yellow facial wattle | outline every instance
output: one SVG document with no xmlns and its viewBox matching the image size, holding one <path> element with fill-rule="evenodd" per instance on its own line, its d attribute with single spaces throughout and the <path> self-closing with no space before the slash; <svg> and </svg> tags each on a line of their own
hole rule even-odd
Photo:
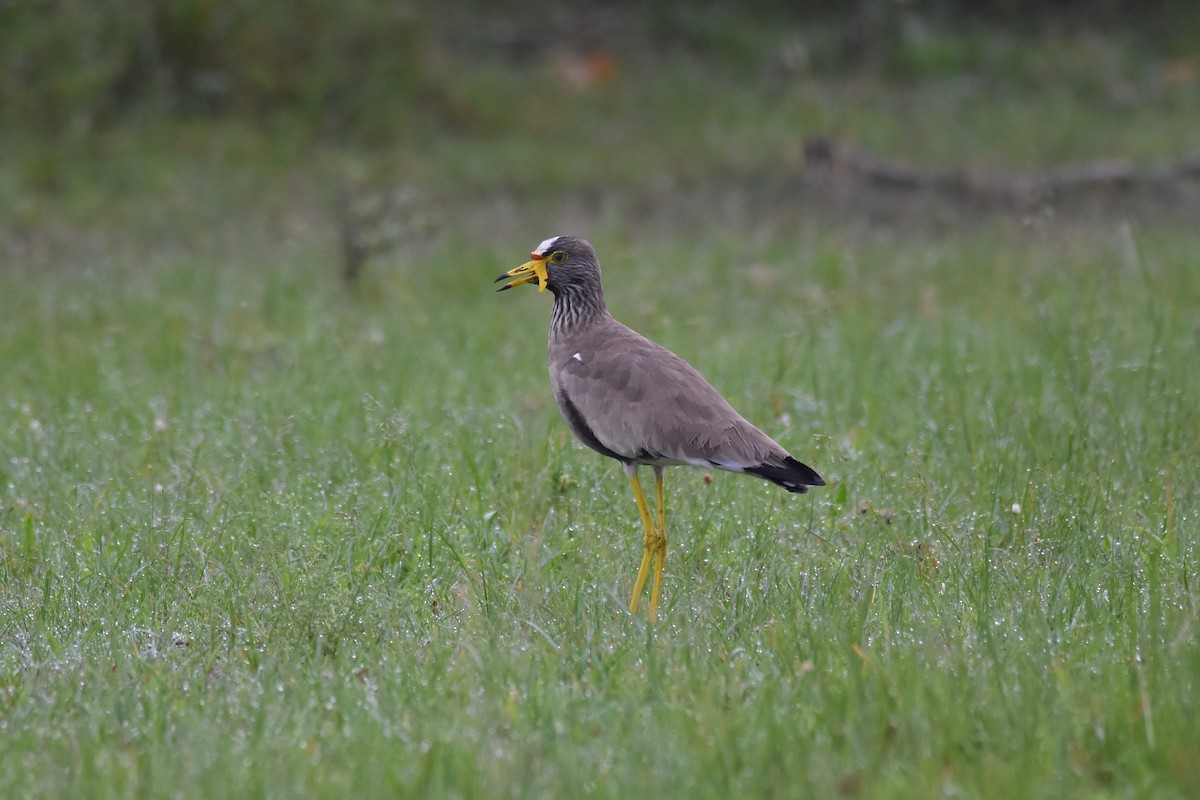
<svg viewBox="0 0 1200 800">
<path fill-rule="evenodd" d="M 534 253 L 532 260 L 522 265 L 505 272 L 497 278 L 496 282 L 510 278 L 516 278 L 496 291 L 502 291 L 520 285 L 537 281 L 539 292 L 544 291 L 548 283 L 548 278 L 545 258 Z"/>
</svg>

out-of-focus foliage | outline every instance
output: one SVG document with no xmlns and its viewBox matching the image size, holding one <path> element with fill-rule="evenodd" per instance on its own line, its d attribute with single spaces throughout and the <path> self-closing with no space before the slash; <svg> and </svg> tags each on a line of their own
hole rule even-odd
<svg viewBox="0 0 1200 800">
<path fill-rule="evenodd" d="M 59 137 L 85 134 L 118 120 L 148 116 L 241 116 L 253 120 L 282 115 L 306 132 L 350 134 L 368 139 L 401 134 L 428 112 L 444 112 L 438 81 L 448 64 L 516 60 L 550 49 L 683 50 L 737 67 L 761 62 L 762 47 L 773 48 L 772 30 L 804 30 L 804 59 L 816 71 L 865 70 L 896 78 L 963 69 L 990 57 L 995 36 L 980 34 L 981 26 L 1070 31 L 1100 27 L 1132 28 L 1156 58 L 1191 56 L 1200 44 L 1200 16 L 1191 2 L 1177 0 L 1038 3 L 1031 0 L 861 0 L 855 4 L 829 0 L 800 4 L 761 0 L 750 3 L 560 4 L 523 1 L 501 7 L 469 0 L 441 3 L 299 0 L 0 0 L 0 127 Z"/>
<path fill-rule="evenodd" d="M 259 115 L 278 112 L 295 113 L 299 119 L 361 130 L 379 124 L 395 130 L 409 99 L 421 87 L 423 33 L 419 16 L 404 4 L 351 0 L 339 3 L 316 0 L 259 3 L 253 0 L 99 0 L 95 2 L 12 3 L 0 6 L 0 110 L 5 124 L 18 123 L 46 133 L 85 131 L 130 114 Z"/>
</svg>

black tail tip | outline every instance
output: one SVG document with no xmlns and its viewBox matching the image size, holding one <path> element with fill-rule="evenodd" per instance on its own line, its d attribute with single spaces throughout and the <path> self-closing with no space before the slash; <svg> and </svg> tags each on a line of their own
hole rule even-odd
<svg viewBox="0 0 1200 800">
<path fill-rule="evenodd" d="M 810 467 L 788 455 L 781 466 L 764 464 L 745 471 L 772 482 L 793 493 L 806 493 L 810 487 L 826 486 L 824 479 Z"/>
</svg>

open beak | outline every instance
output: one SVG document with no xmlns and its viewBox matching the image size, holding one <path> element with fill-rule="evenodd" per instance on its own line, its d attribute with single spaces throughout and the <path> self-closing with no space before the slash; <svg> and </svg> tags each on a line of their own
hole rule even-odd
<svg viewBox="0 0 1200 800">
<path fill-rule="evenodd" d="M 510 270 L 499 276 L 495 283 L 512 277 L 516 279 L 500 287 L 497 291 L 503 291 L 519 285 L 536 281 L 540 292 L 546 289 L 548 280 L 545 261 L 545 257 L 534 253 L 531 261 Z"/>
</svg>

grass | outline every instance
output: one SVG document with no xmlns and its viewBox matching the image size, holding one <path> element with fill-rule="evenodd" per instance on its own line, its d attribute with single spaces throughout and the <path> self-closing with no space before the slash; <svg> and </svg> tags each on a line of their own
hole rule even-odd
<svg viewBox="0 0 1200 800">
<path fill-rule="evenodd" d="M 3 563 L 3 795 L 44 795 L 534 794 L 664 792 L 907 796 L 958 790 L 973 796 L 1188 795 L 1197 785 L 1196 503 L 1198 285 L 1185 236 L 1146 234 L 1132 263 L 1117 234 L 1061 243 L 975 236 L 897 247 L 808 231 L 760 262 L 779 282 L 760 290 L 725 271 L 736 241 L 679 242 L 639 267 L 630 249 L 609 245 L 610 301 L 620 314 L 697 361 L 740 406 L 830 477 L 830 489 L 798 499 L 751 480 L 677 469 L 668 482 L 674 542 L 659 629 L 623 611 L 637 559 L 637 520 L 620 471 L 571 442 L 549 401 L 541 365 L 546 297 L 489 293 L 503 255 L 469 251 L 435 269 L 395 271 L 348 295 L 318 259 L 234 269 L 184 262 L 159 269 L 50 274 L 4 285 Z"/>
<path fill-rule="evenodd" d="M 554 191 L 601 183 L 623 140 L 649 180 L 687 174 L 677 146 L 699 142 L 700 165 L 728 163 L 734 151 L 767 161 L 786 147 L 761 94 L 750 93 L 739 116 L 718 81 L 712 101 L 724 120 L 689 140 L 693 127 L 584 146 L 581 96 L 556 126 L 591 162 L 554 152 L 541 168 L 525 127 L 399 145 L 387 153 L 317 151 L 309 166 L 259 159 L 271 142 L 236 127 L 186 130 L 178 149 L 142 152 L 114 133 L 111 154 L 80 177 L 49 159 L 4 166 L 3 200 L 32 235 L 28 259 L 0 273 L 0 796 L 707 796 L 1191 797 L 1200 792 L 1200 639 L 1196 636 L 1200 439 L 1200 283 L 1193 232 L 1170 224 L 982 221 L 936 232 L 777 217 L 689 229 L 647 222 L 618 199 L 584 231 L 601 251 L 613 312 L 694 362 L 743 411 L 829 479 L 829 487 L 800 499 L 748 478 L 680 469 L 667 473 L 671 550 L 658 629 L 626 612 L 641 532 L 622 472 L 572 441 L 550 400 L 543 364 L 548 298 L 531 291 L 494 295 L 490 281 L 567 218 L 553 210 Z M 339 284 L 315 186 L 341 169 L 412 163 L 428 147 L 411 180 L 455 199 L 459 223 L 371 265 L 358 286 Z M 1129 151 L 1169 138 L 1188 104 L 1102 130 L 1113 109 L 1064 111 L 1088 148 L 1113 135 Z M 504 236 L 476 236 L 470 223 L 509 173 L 514 193 L 541 191 Z M 930 125 L 917 150 L 991 153 L 1002 132 Z M 904 121 L 849 102 L 847 129 L 865 142 L 904 142 Z M 918 119 L 953 118 L 956 101 L 917 89 Z M 634 90 L 666 96 L 701 83 L 683 72 Z M 1030 110 L 1000 102 L 995 107 L 1014 131 Z M 613 168 L 618 193 L 639 178 L 629 164 Z"/>
</svg>

